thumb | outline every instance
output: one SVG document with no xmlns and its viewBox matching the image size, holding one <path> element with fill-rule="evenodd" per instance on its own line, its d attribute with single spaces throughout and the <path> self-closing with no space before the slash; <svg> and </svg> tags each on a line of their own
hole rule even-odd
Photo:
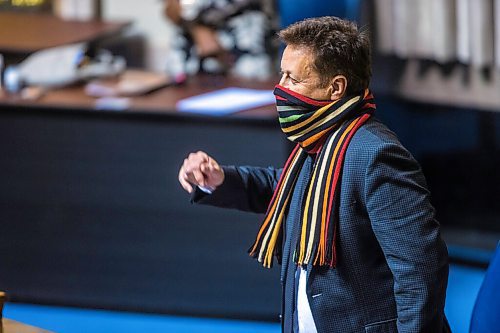
<svg viewBox="0 0 500 333">
<path fill-rule="evenodd" d="M 223 182 L 224 178 L 224 172 L 220 165 L 216 163 L 211 163 L 208 165 L 211 185 L 215 187 L 220 185 Z"/>
</svg>

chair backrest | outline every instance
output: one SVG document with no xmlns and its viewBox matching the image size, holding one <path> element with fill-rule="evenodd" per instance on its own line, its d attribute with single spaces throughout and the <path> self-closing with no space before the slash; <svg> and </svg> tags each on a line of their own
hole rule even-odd
<svg viewBox="0 0 500 333">
<path fill-rule="evenodd" d="M 499 243 L 490 263 L 477 297 L 472 314 L 470 326 L 470 333 L 491 333 L 500 332 L 500 245 Z"/>
</svg>

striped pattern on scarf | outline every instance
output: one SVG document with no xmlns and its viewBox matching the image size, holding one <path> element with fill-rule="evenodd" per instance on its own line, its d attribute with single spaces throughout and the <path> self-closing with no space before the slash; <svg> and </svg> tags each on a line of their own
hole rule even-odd
<svg viewBox="0 0 500 333">
<path fill-rule="evenodd" d="M 309 153 L 316 156 L 311 179 L 304 199 L 301 221 L 301 230 L 295 253 L 294 261 L 299 265 L 306 265 L 311 262 L 315 265 L 336 267 L 335 247 L 342 168 L 347 147 L 354 134 L 369 118 L 375 109 L 373 96 L 368 89 L 358 96 L 351 96 L 335 101 L 319 101 L 308 98 L 278 85 L 275 89 L 280 125 L 289 140 L 298 143 L 286 162 L 270 203 L 263 223 L 259 231 L 255 242 L 249 251 L 251 256 L 255 257 L 266 267 L 272 267 L 273 256 L 281 257 L 284 224 L 286 214 L 297 179 L 303 164 Z"/>
</svg>

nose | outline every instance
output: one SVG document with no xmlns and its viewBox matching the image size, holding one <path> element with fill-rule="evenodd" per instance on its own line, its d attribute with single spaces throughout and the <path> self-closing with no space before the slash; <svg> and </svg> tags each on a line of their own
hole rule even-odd
<svg viewBox="0 0 500 333">
<path fill-rule="evenodd" d="M 286 81 L 286 73 L 283 73 L 281 76 L 279 83 L 279 85 L 283 86 L 284 87 L 285 87 Z"/>
</svg>

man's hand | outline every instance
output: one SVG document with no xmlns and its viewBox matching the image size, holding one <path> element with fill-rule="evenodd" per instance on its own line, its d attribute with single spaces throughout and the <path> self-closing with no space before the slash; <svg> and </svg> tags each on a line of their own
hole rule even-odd
<svg viewBox="0 0 500 333">
<path fill-rule="evenodd" d="M 194 41 L 196 47 L 197 53 L 200 57 L 216 55 L 224 51 L 219 41 L 216 30 L 210 27 L 204 25 L 198 24 L 193 24 L 189 30 Z"/>
<path fill-rule="evenodd" d="M 182 166 L 180 169 L 178 178 L 181 185 L 187 192 L 192 193 L 193 191 L 193 186 L 199 186 L 215 190 L 224 180 L 224 172 L 218 163 L 204 152 L 200 151 L 194 153 L 190 153 L 188 157 L 184 161 Z"/>
<path fill-rule="evenodd" d="M 181 7 L 179 1 L 180 0 L 165 0 L 164 3 L 164 12 L 165 16 L 171 20 L 174 24 L 179 25 L 182 23 L 181 11 Z"/>
</svg>

